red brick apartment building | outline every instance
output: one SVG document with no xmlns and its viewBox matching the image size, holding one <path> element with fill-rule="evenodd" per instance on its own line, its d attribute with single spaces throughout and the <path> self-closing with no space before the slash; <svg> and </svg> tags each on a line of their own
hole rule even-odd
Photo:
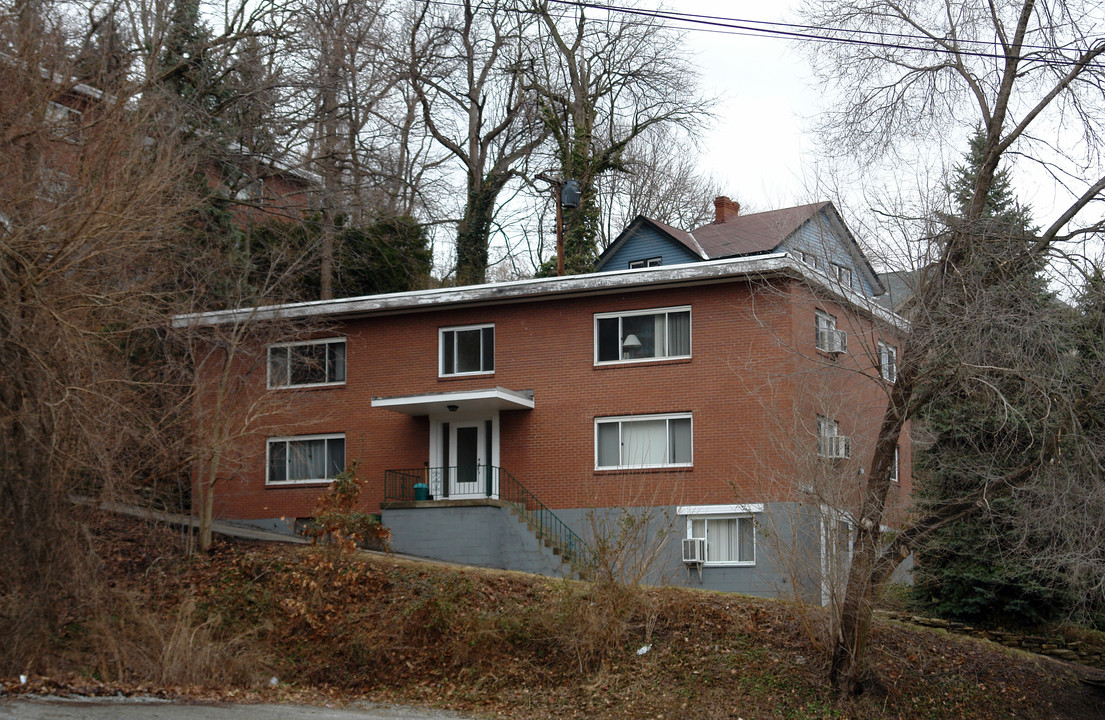
<svg viewBox="0 0 1105 720">
<path fill-rule="evenodd" d="M 225 327 L 274 319 L 315 323 L 311 332 L 290 342 L 273 342 L 239 366 L 253 368 L 243 396 L 272 398 L 280 410 L 265 426 L 245 435 L 231 453 L 236 469 L 216 493 L 215 516 L 283 527 L 310 516 L 333 475 L 356 461 L 365 509 L 381 514 L 397 552 L 481 565 L 566 575 L 584 562 L 597 534 L 648 545 L 648 579 L 756 594 L 828 598 L 830 577 L 841 562 L 859 478 L 868 463 L 895 369 L 898 318 L 872 302 L 879 282 L 829 203 L 743 217 L 719 211 L 717 222 L 686 234 L 639 217 L 609 250 L 593 274 L 332 300 L 177 317 L 176 326 Z M 726 234 L 762 236 L 739 255 L 714 258 L 702 239 Z M 895 491 L 904 505 L 910 492 L 909 434 L 902 433 Z"/>
</svg>

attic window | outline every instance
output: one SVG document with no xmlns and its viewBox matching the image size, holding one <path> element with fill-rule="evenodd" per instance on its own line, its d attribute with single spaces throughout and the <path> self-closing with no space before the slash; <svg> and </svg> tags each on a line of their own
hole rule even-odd
<svg viewBox="0 0 1105 720">
<path fill-rule="evenodd" d="M 841 286 L 848 287 L 853 287 L 853 274 L 851 269 L 840 264 L 832 263 L 831 268 L 833 276 L 837 279 Z"/>
<path fill-rule="evenodd" d="M 798 255 L 801 261 L 808 266 L 812 268 L 819 268 L 819 263 L 818 259 L 815 254 L 803 251 L 799 251 Z"/>
<path fill-rule="evenodd" d="M 662 263 L 662 257 L 658 256 L 652 258 L 635 260 L 628 262 L 628 269 L 637 269 L 660 266 Z"/>
</svg>

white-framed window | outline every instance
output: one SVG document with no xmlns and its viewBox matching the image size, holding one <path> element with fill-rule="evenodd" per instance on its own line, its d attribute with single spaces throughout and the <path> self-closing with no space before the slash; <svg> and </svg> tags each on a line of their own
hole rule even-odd
<svg viewBox="0 0 1105 720">
<path fill-rule="evenodd" d="M 637 269 L 661 266 L 662 264 L 662 258 L 661 256 L 630 261 L 628 264 L 628 269 Z"/>
<path fill-rule="evenodd" d="M 812 268 L 819 268 L 819 261 L 817 255 L 804 251 L 798 251 L 798 256 L 803 263 Z"/>
<path fill-rule="evenodd" d="M 489 374 L 494 372 L 495 337 L 493 324 L 476 325 L 444 328 L 439 329 L 440 364 L 439 369 L 440 376 Z"/>
<path fill-rule="evenodd" d="M 686 516 L 686 537 L 705 540 L 705 551 L 704 566 L 751 566 L 755 564 L 755 513 L 763 512 L 763 503 L 754 504 L 691 506 L 677 508 L 677 514 Z"/>
<path fill-rule="evenodd" d="M 595 364 L 643 361 L 668 358 L 689 358 L 691 354 L 691 312 L 689 306 L 614 313 L 595 314 Z"/>
<path fill-rule="evenodd" d="M 46 123 L 51 126 L 53 134 L 70 142 L 79 142 L 81 138 L 81 120 L 83 115 L 81 111 L 51 100 L 46 107 L 45 116 Z"/>
<path fill-rule="evenodd" d="M 851 269 L 843 265 L 835 263 L 831 263 L 831 271 L 834 278 L 838 281 L 841 286 L 849 288 L 853 286 L 853 273 Z"/>
<path fill-rule="evenodd" d="M 845 459 L 850 457 L 850 438 L 839 434 L 839 425 L 837 421 L 824 416 L 817 415 L 817 424 L 818 457 L 836 459 Z"/>
<path fill-rule="evenodd" d="M 278 485 L 329 482 L 345 469 L 345 434 L 326 434 L 268 438 L 267 443 L 266 485 Z"/>
<path fill-rule="evenodd" d="M 897 352 L 896 347 L 879 340 L 878 347 L 880 374 L 882 378 L 888 382 L 892 383 L 896 382 L 897 372 Z"/>
<path fill-rule="evenodd" d="M 677 467 L 691 467 L 693 458 L 691 413 L 595 418 L 596 470 Z"/>
<path fill-rule="evenodd" d="M 842 353 L 847 352 L 847 332 L 837 330 L 837 318 L 818 309 L 815 313 L 815 345 L 818 350 L 831 353 Z"/>
<path fill-rule="evenodd" d="M 275 344 L 268 347 L 268 388 L 295 387 L 313 387 L 344 384 L 346 380 L 346 338 L 327 338 Z"/>
<path fill-rule="evenodd" d="M 236 200 L 244 202 L 253 202 L 259 204 L 263 204 L 264 196 L 264 182 L 263 178 L 259 178 L 243 177 L 238 186 L 235 196 Z"/>
<path fill-rule="evenodd" d="M 899 476 L 900 468 L 900 448 L 896 444 L 894 451 L 893 461 L 891 471 L 890 480 L 895 483 L 899 482 L 900 474 Z"/>
</svg>

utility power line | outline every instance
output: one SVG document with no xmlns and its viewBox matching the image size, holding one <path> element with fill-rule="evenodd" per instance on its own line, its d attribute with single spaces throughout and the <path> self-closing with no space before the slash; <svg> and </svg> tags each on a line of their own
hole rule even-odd
<svg viewBox="0 0 1105 720">
<path fill-rule="evenodd" d="M 1000 60 L 1008 58 L 1000 48 L 998 40 L 989 41 L 958 38 L 950 39 L 932 37 L 921 34 L 899 33 L 860 29 L 840 30 L 848 36 L 826 34 L 829 28 L 819 26 L 689 13 L 666 10 L 654 10 L 579 0 L 546 0 L 551 5 L 597 10 L 683 24 L 674 28 L 691 32 L 706 32 L 754 37 L 778 38 L 826 43 L 855 45 L 957 56 L 964 56 Z M 1051 66 L 1071 66 L 1079 64 L 1091 48 L 1076 50 L 1078 57 L 1054 57 L 1061 50 L 1053 46 L 1022 44 L 1022 61 Z M 1090 61 L 1086 66 L 1105 70 L 1105 64 Z M 437 4 L 456 6 L 455 2 Z"/>
</svg>

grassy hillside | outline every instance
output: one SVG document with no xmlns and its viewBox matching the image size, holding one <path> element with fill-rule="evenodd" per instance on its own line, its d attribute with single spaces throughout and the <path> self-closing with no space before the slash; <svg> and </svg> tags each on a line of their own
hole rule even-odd
<svg viewBox="0 0 1105 720">
<path fill-rule="evenodd" d="M 249 700 L 362 698 L 437 705 L 494 716 L 524 718 L 604 717 L 617 718 L 1046 718 L 1103 716 L 1105 706 L 1063 667 L 978 641 L 892 624 L 877 624 L 873 631 L 875 679 L 869 691 L 854 701 L 839 705 L 825 684 L 827 662 L 812 630 L 823 622 L 820 610 L 786 603 L 681 589 L 635 589 L 403 561 L 382 555 L 345 554 L 313 548 L 222 542 L 210 557 L 188 559 L 179 550 L 179 534 L 150 531 L 134 521 L 114 521 L 101 529 L 104 591 L 99 614 L 77 609 L 47 667 L 33 668 L 27 689 L 140 690 Z"/>
</svg>

